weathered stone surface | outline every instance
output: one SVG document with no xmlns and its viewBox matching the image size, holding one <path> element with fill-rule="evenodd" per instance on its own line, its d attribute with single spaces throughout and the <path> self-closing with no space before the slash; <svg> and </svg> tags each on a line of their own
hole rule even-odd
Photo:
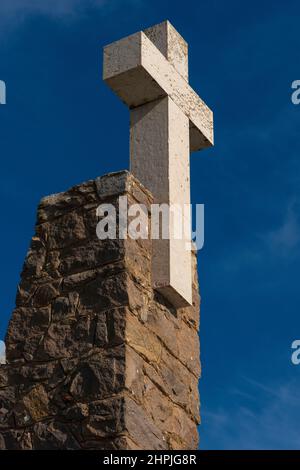
<svg viewBox="0 0 300 470">
<path fill-rule="evenodd" d="M 66 425 L 57 422 L 52 421 L 48 423 L 41 422 L 36 424 L 33 429 L 33 448 L 43 450 L 73 450 L 80 449 L 80 445 L 74 438 L 72 433 L 67 429 Z"/>
<path fill-rule="evenodd" d="M 198 434 L 194 422 L 184 411 L 181 407 L 177 406 L 171 405 L 169 398 L 161 392 L 153 382 L 146 377 L 144 378 L 144 384 L 143 402 L 147 413 L 158 427 L 164 432 L 167 441 L 173 441 L 171 448 L 178 449 L 193 449 L 197 447 L 198 439 Z"/>
<path fill-rule="evenodd" d="M 9 364 L 7 376 L 8 384 L 19 384 L 19 390 L 24 394 L 29 392 L 35 384 L 43 384 L 46 389 L 50 390 L 54 388 L 65 379 L 65 375 L 64 370 L 59 361 L 50 361 L 52 362 L 40 363 L 32 363 L 30 362 L 20 366 L 17 361 L 14 366 L 10 365 Z"/>
<path fill-rule="evenodd" d="M 144 32 L 163 55 L 183 77 L 188 82 L 188 45 L 186 42 L 171 24 L 169 21 L 164 21 L 163 23 L 147 28 Z"/>
<path fill-rule="evenodd" d="M 104 400 L 90 403 L 89 408 L 90 417 L 84 422 L 82 434 L 88 440 L 100 438 L 105 438 L 108 436 L 117 435 L 125 432 L 125 417 L 126 413 L 125 408 L 125 401 L 124 397 L 117 397 L 115 398 L 111 398 Z"/>
<path fill-rule="evenodd" d="M 97 203 L 97 198 L 95 194 L 95 190 L 94 181 L 89 181 L 72 188 L 68 191 L 61 193 L 51 195 L 43 198 L 38 209 L 38 224 L 57 218 L 73 210 L 88 204 Z"/>
<path fill-rule="evenodd" d="M 124 343 L 125 339 L 126 315 L 126 308 L 115 308 L 115 309 L 103 312 L 102 314 L 97 316 L 97 322 L 95 334 L 94 341 L 95 346 L 102 347 L 112 346 L 117 345 Z"/>
<path fill-rule="evenodd" d="M 154 338 L 150 336 L 146 337 L 142 336 L 140 340 L 135 340 L 129 337 L 129 343 L 134 351 L 139 354 L 135 356 L 131 356 L 131 361 L 134 361 L 135 369 L 139 371 L 137 379 L 138 384 L 141 381 L 145 382 L 145 376 L 163 392 L 173 403 L 183 408 L 193 421 L 199 424 L 199 411 L 198 382 L 197 378 L 192 374 L 178 361 L 163 348 L 158 345 Z M 131 387 L 131 393 L 136 394 L 135 387 Z M 127 355 L 133 354 L 128 351 Z M 139 361 L 142 356 L 143 362 Z M 135 331 L 132 336 L 136 335 Z"/>
<path fill-rule="evenodd" d="M 126 407 L 125 418 L 125 425 L 130 437 L 137 445 L 139 449 L 148 449 L 163 450 L 168 448 L 164 433 L 156 426 L 151 418 L 147 414 L 143 407 L 137 405 L 135 401 L 130 398 L 126 398 L 125 407 Z"/>
<path fill-rule="evenodd" d="M 6 357 L 8 362 L 18 359 L 23 359 L 31 360 L 35 354 L 50 324 L 50 307 L 42 308 L 38 309 L 33 307 L 29 307 L 25 308 L 21 307 L 15 310 L 11 319 L 6 337 Z"/>
<path fill-rule="evenodd" d="M 213 144 L 213 117 L 212 112 L 196 93 L 191 88 L 181 74 L 177 72 L 171 63 L 159 52 L 157 48 L 144 32 L 139 32 L 104 47 L 104 58 L 103 79 L 129 107 L 134 108 L 146 103 L 151 102 L 168 95 L 190 120 L 193 126 L 197 128 L 200 135 L 197 140 L 190 143 L 193 151 Z"/>
<path fill-rule="evenodd" d="M 93 401 L 109 397 L 110 395 L 114 395 L 120 392 L 124 386 L 125 376 L 125 350 L 123 346 L 119 346 L 110 350 L 105 350 L 82 361 L 71 377 L 71 381 L 69 389 L 70 393 L 75 400 Z"/>
<path fill-rule="evenodd" d="M 64 418 L 65 419 L 72 422 L 76 421 L 78 422 L 83 420 L 89 416 L 89 405 L 85 403 L 77 403 L 69 408 L 62 410 L 61 414 Z"/>
<path fill-rule="evenodd" d="M 89 182 L 53 197 L 43 199 L 39 211 L 38 225 L 23 269 L 16 302 L 17 306 L 12 315 L 6 337 L 6 350 L 7 364 L 0 366 L 0 449 L 154 449 L 197 449 L 197 425 L 199 421 L 198 377 L 200 372 L 198 328 L 199 322 L 199 297 L 196 273 L 193 280 L 194 306 L 177 310 L 153 290 L 151 276 L 152 253 L 150 240 L 105 240 L 100 242 L 95 235 L 97 220 L 95 215 L 98 198 L 118 204 L 118 191 L 129 196 L 130 202 L 143 201 L 148 207 L 152 200 L 151 196 L 127 171 L 98 179 L 97 184 Z"/>
<path fill-rule="evenodd" d="M 90 316 L 83 316 L 76 320 L 71 320 L 67 323 L 53 323 L 48 329 L 39 347 L 38 355 L 45 360 L 79 356 L 90 351 L 93 346 L 94 334 L 96 325 L 95 320 L 90 318 Z"/>
<path fill-rule="evenodd" d="M 38 233 L 40 238 L 47 247 L 48 250 L 55 250 L 72 244 L 77 243 L 86 238 L 86 230 L 82 214 L 73 211 L 56 219 L 50 223 L 41 224 L 38 228 Z"/>
<path fill-rule="evenodd" d="M 130 170 L 152 193 L 157 204 L 167 204 L 169 217 L 177 211 L 178 226 L 183 227 L 181 237 L 177 237 L 176 229 L 172 223 L 168 224 L 168 238 L 153 240 L 152 273 L 153 287 L 158 291 L 176 308 L 192 305 L 192 285 L 191 250 L 186 248 L 190 246 L 191 236 L 190 185 L 190 153 L 213 145 L 213 113 L 188 84 L 188 48 L 185 41 L 168 21 L 164 22 L 110 44 L 104 48 L 103 63 L 103 79 L 130 109 Z M 113 191 L 109 185 L 109 180 L 103 180 L 98 185 L 100 194 L 107 192 L 112 195 Z M 123 181 L 117 180 L 122 185 L 117 188 L 121 191 L 127 191 Z"/>
<path fill-rule="evenodd" d="M 8 384 L 8 367 L 6 367 L 3 365 L 1 365 L 0 372 L 0 389 L 7 386 Z"/>
<path fill-rule="evenodd" d="M 124 257 L 124 245 L 118 240 L 112 240 L 102 241 L 97 239 L 97 240 L 88 241 L 83 245 L 68 248 L 64 250 L 59 267 L 59 271 L 63 276 L 73 271 L 73 273 L 86 271 L 91 269 L 95 269 L 110 262 L 111 263 L 119 260 Z"/>
<path fill-rule="evenodd" d="M 14 450 L 32 450 L 32 442 L 31 433 L 25 430 L 11 430 L 11 431 L 0 433 L 0 450 L 7 450 L 5 449 Z"/>
<path fill-rule="evenodd" d="M 45 389 L 42 385 L 37 385 L 33 388 L 32 388 L 28 394 L 23 397 L 23 402 L 31 417 L 33 421 L 38 421 L 48 416 L 49 414 L 49 399 L 47 393 Z"/>
<path fill-rule="evenodd" d="M 17 399 L 17 390 L 12 386 L 7 386 L 4 388 L 0 389 L 0 435 L 2 429 L 6 430 L 14 426 L 13 413 L 13 408 L 15 403 Z"/>
<path fill-rule="evenodd" d="M 152 302 L 148 315 L 147 322 L 147 328 L 155 334 L 171 354 L 178 359 L 193 373 L 198 377 L 200 373 L 200 367 L 199 360 L 200 350 L 197 330 L 186 323 L 180 316 L 176 318 L 167 307 L 157 302 Z M 186 338 L 190 338 L 190 341 L 186 341 Z"/>
<path fill-rule="evenodd" d="M 33 276 L 40 276 L 46 260 L 46 248 L 42 240 L 36 236 L 32 238 L 31 246 L 28 253 L 24 264 L 23 273 L 23 278 L 28 276 L 29 278 Z"/>
<path fill-rule="evenodd" d="M 132 174 L 127 171 L 122 171 L 99 177 L 95 180 L 97 191 L 98 196 L 101 201 L 106 200 L 111 200 L 112 197 L 118 197 L 121 195 L 126 194 L 128 198 L 133 197 L 135 201 L 145 205 L 148 209 L 153 200 L 153 197 L 149 190 L 144 187 Z"/>
</svg>

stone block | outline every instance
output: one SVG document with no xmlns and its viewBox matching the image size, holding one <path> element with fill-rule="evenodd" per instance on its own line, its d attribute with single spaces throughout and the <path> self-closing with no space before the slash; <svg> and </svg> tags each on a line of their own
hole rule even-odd
<svg viewBox="0 0 300 470">
<path fill-rule="evenodd" d="M 199 418 L 198 378 L 200 369 L 198 335 L 199 298 L 196 277 L 194 277 L 194 305 L 177 310 L 153 290 L 151 276 L 152 250 L 151 241 L 119 240 L 98 241 L 93 233 L 97 220 L 94 215 L 96 207 L 89 206 L 98 200 L 110 200 L 117 204 L 119 191 L 128 195 L 130 202 L 145 201 L 148 208 L 153 198 L 127 171 L 101 178 L 102 183 L 89 182 L 56 196 L 44 199 L 39 209 L 40 224 L 33 238 L 18 288 L 17 305 L 12 315 L 6 337 L 7 364 L 0 366 L 0 449 L 104 449 L 108 450 L 151 449 L 192 449 L 197 447 L 197 426 Z M 47 229 L 42 237 L 41 225 Z M 64 227 L 62 236 L 58 227 Z"/>
</svg>

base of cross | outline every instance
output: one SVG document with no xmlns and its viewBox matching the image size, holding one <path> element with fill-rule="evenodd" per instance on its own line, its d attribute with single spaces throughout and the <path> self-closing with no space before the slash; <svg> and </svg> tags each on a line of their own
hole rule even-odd
<svg viewBox="0 0 300 470">
<path fill-rule="evenodd" d="M 97 208 L 101 204 L 112 204 L 118 213 L 118 198 L 126 195 L 129 201 L 150 206 L 152 195 L 128 172 L 120 172 L 89 181 L 62 193 L 44 198 L 39 205 L 36 229 L 24 266 L 18 290 L 15 309 L 12 314 L 6 337 L 6 364 L 0 366 L 1 423 L 0 430 L 0 449 L 196 449 L 198 445 L 199 403 L 198 380 L 200 373 L 199 350 L 199 297 L 196 260 L 193 254 L 193 306 L 176 309 L 163 297 L 153 289 L 151 277 L 152 240 L 114 239 L 99 240 L 95 230 L 98 223 Z"/>
</svg>

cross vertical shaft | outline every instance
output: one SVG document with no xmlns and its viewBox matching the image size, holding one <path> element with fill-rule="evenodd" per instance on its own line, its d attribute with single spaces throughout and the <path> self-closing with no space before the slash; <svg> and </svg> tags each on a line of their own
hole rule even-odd
<svg viewBox="0 0 300 470">
<path fill-rule="evenodd" d="M 169 97 L 166 97 L 141 106 L 130 111 L 131 120 L 130 139 L 130 170 L 153 194 L 155 204 L 178 204 L 182 207 L 190 203 L 189 166 L 189 126 L 188 119 Z M 152 272 L 153 286 L 166 296 L 171 302 L 181 306 L 181 297 L 191 303 L 191 252 L 185 248 L 186 241 L 190 241 L 190 235 L 181 239 L 174 239 L 169 231 L 170 239 L 159 239 L 153 240 L 153 251 Z"/>
</svg>

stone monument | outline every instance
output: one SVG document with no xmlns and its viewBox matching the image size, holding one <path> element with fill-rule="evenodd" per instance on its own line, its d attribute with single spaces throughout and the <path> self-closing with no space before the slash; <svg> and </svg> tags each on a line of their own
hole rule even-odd
<svg viewBox="0 0 300 470">
<path fill-rule="evenodd" d="M 104 48 L 104 58 L 103 79 L 130 108 L 130 169 L 140 182 L 152 192 L 155 202 L 190 207 L 190 178 L 189 159 L 190 153 L 213 145 L 213 113 L 188 84 L 188 45 L 171 24 L 166 21 L 162 23 L 109 45 Z M 177 307 L 192 305 L 191 251 L 186 249 L 186 243 L 191 240 L 191 223 L 190 210 L 185 213 L 185 236 L 178 240 L 170 234 L 169 240 L 160 239 L 153 242 L 153 254 L 152 265 L 153 287 L 157 289 Z"/>
<path fill-rule="evenodd" d="M 114 206 L 119 218 L 119 197 L 126 195 L 128 204 L 139 203 L 145 205 L 150 226 L 152 202 L 189 204 L 189 152 L 212 145 L 212 113 L 189 86 L 187 80 L 187 45 L 168 21 L 106 47 L 104 51 L 104 79 L 129 106 L 131 115 L 131 172 L 124 171 L 103 176 L 76 186 L 65 192 L 43 198 L 39 206 L 35 231 L 24 265 L 17 293 L 16 307 L 12 314 L 6 337 L 6 364 L 0 366 L 0 449 L 145 449 L 154 450 L 194 449 L 198 448 L 200 354 L 198 333 L 200 302 L 195 254 L 186 248 L 182 241 L 141 239 L 121 238 L 99 240 L 96 233 L 98 206 L 106 202 Z"/>
</svg>

